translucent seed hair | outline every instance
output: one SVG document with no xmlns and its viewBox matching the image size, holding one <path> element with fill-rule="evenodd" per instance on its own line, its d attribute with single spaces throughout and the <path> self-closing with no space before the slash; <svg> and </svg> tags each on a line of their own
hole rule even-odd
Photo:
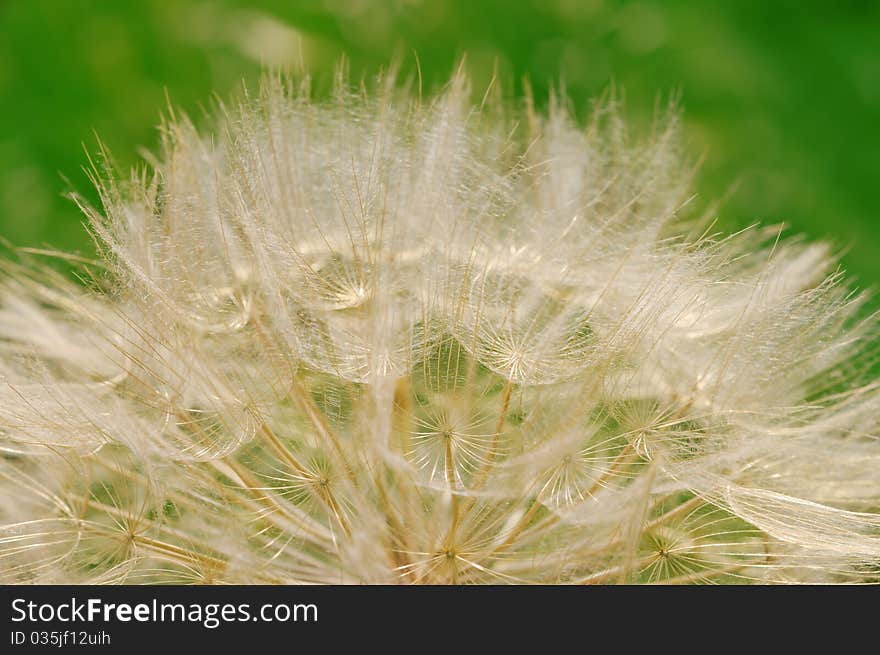
<svg viewBox="0 0 880 655">
<path fill-rule="evenodd" d="M 542 112 L 497 98 L 492 90 L 476 105 L 466 77 L 457 73 L 441 93 L 424 98 L 390 76 L 358 88 L 341 76 L 331 99 L 314 101 L 307 81 L 268 76 L 259 94 L 217 108 L 209 130 L 173 113 L 161 126 L 162 147 L 152 163 L 121 177 L 103 153 L 95 160 L 100 205 L 81 203 L 100 255 L 78 265 L 85 284 L 73 283 L 26 250 L 7 254 L 0 275 L 0 579 L 5 583 L 615 583 L 878 582 L 880 560 L 880 392 L 871 368 L 877 321 L 840 273 L 829 247 L 756 227 L 725 237 L 689 209 L 694 171 L 683 151 L 677 110 L 671 108 L 641 137 L 630 136 L 612 97 L 597 101 L 587 121 L 578 121 L 558 97 Z"/>
</svg>

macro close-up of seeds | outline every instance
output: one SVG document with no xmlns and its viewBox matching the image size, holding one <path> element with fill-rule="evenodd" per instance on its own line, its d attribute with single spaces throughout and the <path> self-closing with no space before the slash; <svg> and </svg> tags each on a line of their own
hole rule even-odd
<svg viewBox="0 0 880 655">
<path fill-rule="evenodd" d="M 423 91 L 420 78 L 390 74 L 354 83 L 342 68 L 327 98 L 314 98 L 309 76 L 266 73 L 258 90 L 214 102 L 205 122 L 168 109 L 160 128 L 161 146 L 127 173 L 104 148 L 92 149 L 90 170 L 99 200 L 74 193 L 96 247 L 94 256 L 8 246 L 0 264 L 0 581 L 7 583 L 407 584 L 877 583 L 880 575 L 880 387 L 876 372 L 877 319 L 868 299 L 839 267 L 837 249 L 766 222 L 729 233 L 717 227 L 713 208 L 694 201 L 700 176 L 682 133 L 682 114 L 674 101 L 662 106 L 647 129 L 630 129 L 618 93 L 597 96 L 580 119 L 563 92 L 510 100 L 495 82 L 476 89 L 462 68 L 437 92 Z"/>
</svg>

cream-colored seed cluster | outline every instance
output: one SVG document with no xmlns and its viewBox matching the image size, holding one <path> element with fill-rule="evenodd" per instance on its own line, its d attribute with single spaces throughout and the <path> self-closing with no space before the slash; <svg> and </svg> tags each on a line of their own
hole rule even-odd
<svg viewBox="0 0 880 655">
<path fill-rule="evenodd" d="M 477 108 L 460 74 L 435 98 L 412 97 L 388 79 L 370 93 L 341 84 L 332 101 L 312 102 L 307 86 L 270 79 L 259 97 L 218 111 L 218 129 L 206 138 L 184 118 L 166 122 L 161 160 L 127 180 L 101 182 L 102 209 L 85 207 L 101 253 L 87 285 L 73 284 L 28 260 L 4 263 L 0 290 L 0 582 L 417 583 L 876 582 L 880 551 L 880 390 L 863 371 L 876 319 L 858 320 L 864 299 L 846 289 L 825 246 L 778 238 L 775 230 L 752 229 L 723 239 L 683 214 L 691 188 L 673 111 L 642 141 L 629 138 L 612 101 L 600 103 L 584 128 L 555 100 L 544 115 L 488 99 Z"/>
</svg>

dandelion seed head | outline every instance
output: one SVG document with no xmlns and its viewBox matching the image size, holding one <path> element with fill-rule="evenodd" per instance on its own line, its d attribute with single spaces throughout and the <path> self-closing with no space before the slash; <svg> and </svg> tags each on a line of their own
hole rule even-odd
<svg viewBox="0 0 880 655">
<path fill-rule="evenodd" d="M 260 94 L 217 108 L 214 127 L 203 131 L 181 115 L 165 120 L 157 163 L 121 177 L 104 152 L 94 160 L 100 207 L 81 202 L 100 255 L 82 268 L 88 284 L 72 284 L 23 252 L 3 263 L 0 291 L 0 581 L 16 583 L 612 583 L 866 582 L 880 561 L 880 389 L 869 373 L 877 318 L 862 319 L 865 296 L 851 291 L 829 248 L 758 227 L 728 236 L 715 233 L 692 207 L 694 169 L 687 161 L 676 107 L 663 111 L 650 134 L 632 137 L 613 96 L 599 101 L 586 123 L 577 122 L 557 97 L 543 115 L 496 98 L 474 107 L 466 77 L 460 73 L 435 97 L 414 97 L 390 76 L 356 90 L 341 77 L 331 100 L 313 100 L 307 83 L 268 75 Z"/>
</svg>

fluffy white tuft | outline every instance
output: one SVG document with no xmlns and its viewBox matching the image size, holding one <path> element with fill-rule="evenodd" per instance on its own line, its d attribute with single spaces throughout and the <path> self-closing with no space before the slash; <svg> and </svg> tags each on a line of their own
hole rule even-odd
<svg viewBox="0 0 880 655">
<path fill-rule="evenodd" d="M 611 101 L 600 102 L 584 128 L 556 101 L 543 116 L 490 101 L 472 107 L 466 79 L 460 74 L 434 99 L 411 98 L 389 79 L 370 94 L 341 82 L 332 102 L 311 102 L 307 84 L 269 79 L 259 97 L 218 111 L 218 130 L 204 137 L 183 117 L 165 123 L 160 162 L 122 182 L 99 170 L 102 210 L 84 206 L 102 256 L 87 286 L 75 285 L 29 261 L 3 264 L 0 302 L 0 582 L 12 583 L 129 582 L 344 583 L 877 582 L 880 558 L 880 386 L 864 374 L 876 320 L 857 321 L 864 299 L 846 289 L 826 246 L 778 239 L 778 230 L 753 229 L 722 239 L 679 215 L 690 196 L 691 169 L 683 163 L 675 110 L 668 113 L 646 140 L 632 141 Z"/>
</svg>

